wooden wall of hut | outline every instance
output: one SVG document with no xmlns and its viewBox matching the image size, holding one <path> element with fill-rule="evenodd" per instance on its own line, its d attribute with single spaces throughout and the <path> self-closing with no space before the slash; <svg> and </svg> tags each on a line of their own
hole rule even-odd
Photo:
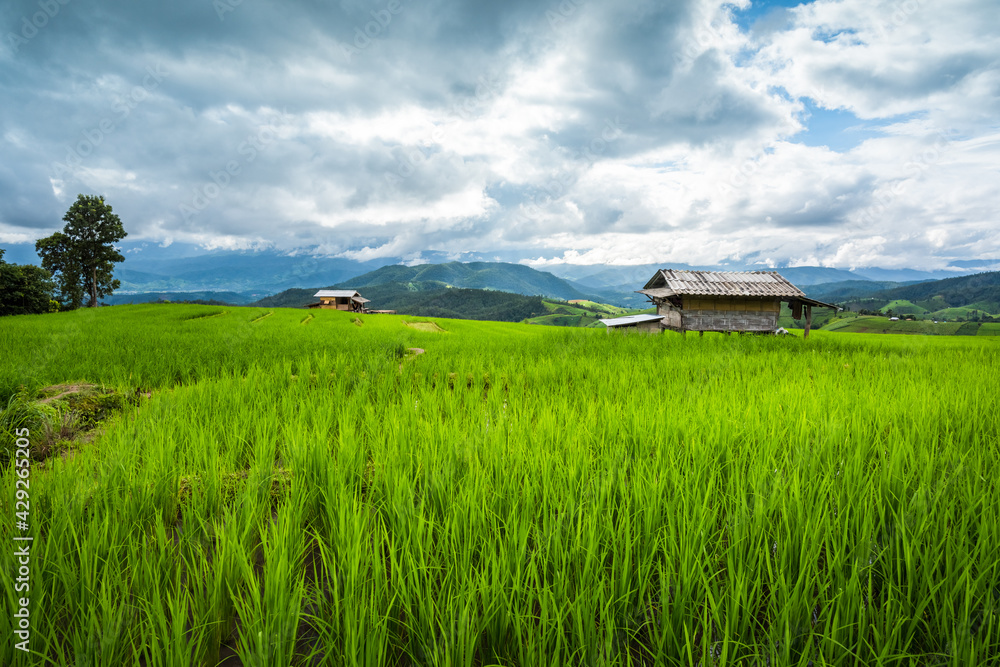
<svg viewBox="0 0 1000 667">
<path fill-rule="evenodd" d="M 682 313 L 682 330 L 697 331 L 729 331 L 770 332 L 776 330 L 780 309 L 780 300 L 772 300 L 724 298 L 695 298 L 689 297 L 684 300 Z"/>
</svg>

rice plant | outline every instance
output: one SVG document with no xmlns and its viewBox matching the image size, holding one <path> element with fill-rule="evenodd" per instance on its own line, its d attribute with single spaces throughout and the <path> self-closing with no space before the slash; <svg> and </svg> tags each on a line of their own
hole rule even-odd
<svg viewBox="0 0 1000 667">
<path fill-rule="evenodd" d="M 748 337 L 617 336 L 591 330 L 443 320 L 419 330 L 392 316 L 369 316 L 359 328 L 349 314 L 318 310 L 305 327 L 301 310 L 223 310 L 199 306 L 141 305 L 45 316 L 6 318 L 0 325 L 0 394 L 8 423 L 36 409 L 41 390 L 56 383 L 95 382 L 136 400 L 121 404 L 93 439 L 32 466 L 31 533 L 36 539 L 31 584 L 32 654 L 0 647 L 0 664 L 395 665 L 987 665 L 1000 657 L 1000 541 L 998 348 L 991 337 L 932 338 L 813 333 L 809 340 Z M 4 549 L 4 596 L 13 609 L 12 556 Z M 5 464 L 2 494 L 15 506 L 14 469 Z M 4 513 L 0 536 L 12 545 L 12 512 Z"/>
</svg>

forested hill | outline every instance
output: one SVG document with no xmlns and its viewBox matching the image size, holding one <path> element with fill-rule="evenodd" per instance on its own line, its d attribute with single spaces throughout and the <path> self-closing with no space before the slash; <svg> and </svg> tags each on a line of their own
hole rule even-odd
<svg viewBox="0 0 1000 667">
<path fill-rule="evenodd" d="M 974 308 L 993 313 L 1000 313 L 1000 272 L 986 272 L 972 275 L 929 281 L 904 284 L 849 281 L 816 285 L 805 288 L 806 293 L 814 298 L 834 303 L 880 308 L 895 302 L 908 302 L 929 313 L 958 308 Z"/>
<path fill-rule="evenodd" d="M 538 295 L 564 300 L 593 299 L 601 300 L 597 295 L 585 292 L 570 282 L 546 272 L 542 272 L 520 264 L 475 262 L 469 263 L 452 262 L 441 264 L 428 264 L 412 266 L 395 265 L 383 267 L 340 283 L 336 288 L 360 290 L 389 283 L 405 284 L 433 282 L 452 287 L 492 290 L 533 296 Z"/>
<path fill-rule="evenodd" d="M 422 282 L 418 283 L 391 283 L 363 287 L 362 295 L 371 300 L 370 308 L 381 310 L 395 310 L 400 313 L 428 317 L 517 322 L 548 313 L 540 297 L 489 290 L 450 288 L 439 282 Z M 302 307 L 317 300 L 313 296 L 317 289 L 291 289 L 276 295 L 262 299 L 252 305 L 260 307 Z"/>
<path fill-rule="evenodd" d="M 922 282 L 937 282 L 935 281 L 917 281 L 907 282 L 852 280 L 846 280 L 805 286 L 799 285 L 806 295 L 812 298 L 832 303 L 847 300 L 878 295 L 893 289 Z"/>
<path fill-rule="evenodd" d="M 485 290 L 458 288 L 446 288 L 438 290 L 401 294 L 385 299 L 385 305 L 380 308 L 397 310 L 409 314 L 426 317 L 517 322 L 547 313 L 540 297 Z"/>
<path fill-rule="evenodd" d="M 965 306 L 971 304 L 979 304 L 995 312 L 1000 311 L 1000 271 L 984 273 L 915 284 L 896 288 L 880 294 L 891 299 L 904 299 L 915 302 L 940 299 L 949 306 Z M 987 305 L 992 304 L 992 309 Z"/>
</svg>

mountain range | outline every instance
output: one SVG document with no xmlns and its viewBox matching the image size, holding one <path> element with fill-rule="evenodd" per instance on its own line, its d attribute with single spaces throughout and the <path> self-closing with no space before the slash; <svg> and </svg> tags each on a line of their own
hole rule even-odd
<svg viewBox="0 0 1000 667">
<path fill-rule="evenodd" d="M 391 265 L 382 267 L 329 287 L 333 289 L 352 289 L 362 291 L 365 297 L 371 300 L 371 308 L 388 309 L 414 308 L 419 303 L 443 298 L 450 303 L 457 297 L 445 296 L 444 292 L 467 292 L 472 290 L 481 295 L 485 291 L 512 296 L 547 297 L 564 301 L 575 300 L 600 300 L 610 295 L 581 290 L 570 281 L 517 264 L 475 262 L 471 263 L 450 262 L 442 264 L 425 264 L 414 266 Z M 315 289 L 294 288 L 257 301 L 255 305 L 267 307 L 284 306 L 300 307 L 314 301 Z M 624 299 L 641 295 L 623 294 L 614 297 Z M 541 309 L 541 301 L 531 303 L 536 310 Z"/>
<path fill-rule="evenodd" d="M 809 297 L 842 305 L 852 310 L 886 311 L 890 309 L 897 314 L 915 315 L 930 318 L 964 318 L 974 312 L 996 315 L 1000 314 L 1000 272 L 994 271 L 934 281 L 923 281 L 911 283 L 845 281 L 806 287 L 804 290 Z"/>
<path fill-rule="evenodd" d="M 527 295 L 536 295 L 565 300 L 592 299 L 597 292 L 546 272 L 542 272 L 520 264 L 476 262 L 466 263 L 451 262 L 443 264 L 425 264 L 413 266 L 386 266 L 352 278 L 341 286 L 357 289 L 390 283 L 406 283 L 429 282 L 439 283 L 450 287 L 495 290 Z"/>
<path fill-rule="evenodd" d="M 634 293 L 661 267 L 713 270 L 776 270 L 816 298 L 829 299 L 868 296 L 914 283 L 1000 270 L 1000 259 L 952 261 L 947 270 L 806 267 L 771 267 L 732 262 L 718 265 L 700 266 L 675 263 L 632 265 L 613 265 L 525 264 L 484 259 L 517 259 L 510 253 L 463 253 L 459 257 L 429 250 L 417 258 L 384 257 L 365 260 L 321 255 L 318 248 L 306 248 L 293 252 L 280 252 L 273 249 L 207 251 L 195 245 L 176 243 L 164 246 L 150 242 L 125 242 L 120 245 L 126 261 L 116 266 L 115 275 L 122 283 L 108 303 L 125 303 L 135 301 L 213 299 L 242 304 L 297 288 L 306 290 L 332 285 L 356 288 L 392 283 L 437 283 L 455 288 L 488 289 L 566 300 L 586 299 L 626 307 L 643 307 L 645 298 Z M 6 244 L 8 262 L 38 264 L 32 243 Z"/>
</svg>

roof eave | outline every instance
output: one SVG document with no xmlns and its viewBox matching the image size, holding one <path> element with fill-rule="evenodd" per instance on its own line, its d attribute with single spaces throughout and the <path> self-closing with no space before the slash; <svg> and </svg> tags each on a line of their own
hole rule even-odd
<svg viewBox="0 0 1000 667">
<path fill-rule="evenodd" d="M 840 306 L 812 299 L 803 295 L 800 297 L 789 297 L 782 300 L 788 300 L 789 304 L 793 301 L 799 301 L 804 304 L 816 307 L 828 308 L 836 310 L 843 310 Z"/>
</svg>

